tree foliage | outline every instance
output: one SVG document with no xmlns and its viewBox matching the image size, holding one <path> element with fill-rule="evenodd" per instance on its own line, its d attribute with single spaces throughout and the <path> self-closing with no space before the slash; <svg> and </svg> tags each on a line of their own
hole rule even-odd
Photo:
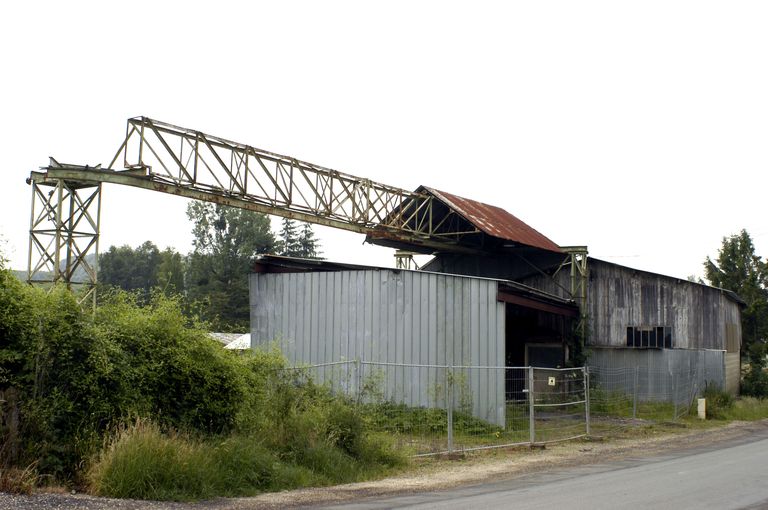
<svg viewBox="0 0 768 510">
<path fill-rule="evenodd" d="M 125 245 L 119 247 L 111 246 L 108 251 L 99 256 L 99 281 L 102 287 L 107 286 L 116 287 L 128 291 L 138 291 L 143 299 L 147 299 L 152 289 L 158 287 L 168 294 L 183 292 L 184 286 L 183 280 L 184 270 L 183 257 L 170 247 L 161 252 L 150 240 L 135 248 Z"/>
<path fill-rule="evenodd" d="M 110 286 L 137 293 L 139 301 L 147 303 L 154 288 L 158 288 L 167 295 L 182 295 L 185 299 L 185 310 L 196 313 L 218 331 L 247 331 L 249 323 L 248 277 L 253 260 L 259 255 L 274 252 L 288 256 L 307 258 L 320 258 L 319 244 L 310 225 L 284 219 L 278 240 L 271 230 L 269 218 L 259 213 L 202 202 L 191 202 L 186 213 L 192 224 L 194 250 L 185 257 L 169 247 L 161 252 L 150 240 L 135 248 L 125 245 L 118 247 L 113 246 L 99 257 L 99 275 L 101 294 Z"/>
<path fill-rule="evenodd" d="M 22 284 L 7 270 L 0 270 L 0 332 L 4 341 L 0 345 L 0 392 L 13 391 L 20 418 L 18 429 L 13 435 L 0 424 L 0 449 L 4 450 L 12 435 L 20 439 L 14 450 L 20 452 L 20 458 L 3 460 L 25 465 L 35 460 L 39 472 L 53 475 L 60 480 L 72 479 L 84 462 L 101 444 L 103 434 L 119 421 L 138 416 L 151 417 L 164 426 L 215 434 L 226 432 L 235 426 L 241 403 L 249 400 L 236 357 L 224 350 L 201 329 L 184 316 L 178 299 L 154 293 L 146 306 L 139 306 L 135 295 L 117 291 L 104 298 L 95 315 L 81 308 L 74 295 L 63 286 L 56 287 L 49 292 Z"/>
<path fill-rule="evenodd" d="M 753 240 L 745 229 L 739 233 L 723 238 L 716 260 L 711 260 L 708 256 L 704 264 L 705 276 L 710 284 L 734 292 L 747 303 L 742 313 L 742 353 L 745 354 L 754 350 L 760 351 L 760 357 L 764 354 L 764 342 L 768 337 L 768 263 L 755 254 Z"/>
<path fill-rule="evenodd" d="M 277 253 L 283 256 L 306 258 L 320 258 L 319 244 L 309 223 L 303 223 L 299 226 L 296 221 L 288 218 L 283 218 L 280 230 L 278 234 L 279 238 L 276 245 Z"/>
<path fill-rule="evenodd" d="M 250 211 L 202 202 L 191 202 L 187 210 L 188 218 L 193 222 L 194 248 L 188 259 L 186 283 L 188 300 L 199 303 L 198 312 L 217 329 L 223 331 L 244 331 L 248 329 L 249 315 L 248 276 L 255 256 L 273 251 L 275 239 L 267 216 Z"/>
</svg>

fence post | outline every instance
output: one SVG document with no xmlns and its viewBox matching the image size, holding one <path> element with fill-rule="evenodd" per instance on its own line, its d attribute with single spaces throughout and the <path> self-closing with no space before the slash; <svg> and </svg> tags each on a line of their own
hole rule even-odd
<svg viewBox="0 0 768 510">
<path fill-rule="evenodd" d="M 450 455 L 453 451 L 453 413 L 454 391 L 454 371 L 452 363 L 449 369 L 447 380 L 448 389 L 447 387 L 448 394 L 447 405 L 447 423 L 448 443 L 447 448 Z"/>
<path fill-rule="evenodd" d="M 362 402 L 362 385 L 361 387 L 362 379 L 362 373 L 361 371 L 362 367 L 361 360 L 358 358 L 355 359 L 356 377 L 356 382 L 357 402 L 359 406 Z"/>
<path fill-rule="evenodd" d="M 529 441 L 532 446 L 535 442 L 535 410 L 534 393 L 534 367 L 528 367 L 528 389 L 529 411 Z"/>
<path fill-rule="evenodd" d="M 638 388 L 639 370 L 639 366 L 636 366 L 634 372 L 633 395 L 633 420 L 636 420 L 637 416 L 637 410 Z"/>
<path fill-rule="evenodd" d="M 673 394 L 674 410 L 673 421 L 677 421 L 678 411 L 678 374 L 676 370 L 673 375 Z"/>
<path fill-rule="evenodd" d="M 589 380 L 590 379 L 588 366 L 584 366 L 583 369 L 584 389 L 585 393 L 585 410 L 586 430 L 586 434 L 588 437 L 591 433 L 590 414 L 590 403 Z"/>
</svg>

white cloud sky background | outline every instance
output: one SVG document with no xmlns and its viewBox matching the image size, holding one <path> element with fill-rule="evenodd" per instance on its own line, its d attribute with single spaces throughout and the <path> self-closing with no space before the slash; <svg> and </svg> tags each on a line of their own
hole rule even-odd
<svg viewBox="0 0 768 510">
<path fill-rule="evenodd" d="M 126 118 L 141 114 L 407 189 L 423 184 L 502 207 L 561 245 L 588 244 L 591 255 L 626 265 L 681 277 L 701 273 L 704 256 L 714 256 L 723 237 L 745 228 L 753 235 L 759 255 L 768 256 L 768 217 L 765 202 L 768 177 L 768 4 L 761 2 L 413 2 L 128 2 L 5 2 L 0 5 L 0 148 L 2 152 L 0 227 L 13 268 L 26 268 L 31 190 L 24 179 L 51 156 L 71 164 L 107 164 L 123 140 Z M 137 245 L 146 240 L 187 252 L 192 246 L 184 199 L 146 191 L 105 185 L 102 206 L 102 251 L 114 244 Z M 393 251 L 362 244 L 363 236 L 315 226 L 327 259 L 391 266 Z"/>
</svg>

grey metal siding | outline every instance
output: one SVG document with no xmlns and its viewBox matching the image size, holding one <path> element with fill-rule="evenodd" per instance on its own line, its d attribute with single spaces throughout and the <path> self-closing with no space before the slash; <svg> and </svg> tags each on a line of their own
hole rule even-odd
<svg viewBox="0 0 768 510">
<path fill-rule="evenodd" d="M 706 384 L 715 384 L 718 388 L 727 389 L 727 382 L 725 369 L 726 359 L 726 351 L 707 350 L 657 349 L 630 349 L 596 348 L 591 351 L 587 364 L 594 373 L 593 377 L 598 386 L 607 391 L 619 391 L 629 395 L 636 391 L 640 400 L 647 401 L 668 401 L 687 392 L 691 397 L 702 392 Z M 635 389 L 634 370 L 637 370 L 637 385 Z M 686 378 L 690 373 L 691 379 Z"/>
<path fill-rule="evenodd" d="M 504 304 L 497 301 L 498 281 L 422 272 L 378 269 L 327 272 L 251 274 L 252 347 L 277 342 L 291 364 L 315 364 L 358 359 L 365 361 L 432 365 L 499 366 L 504 364 L 505 313 Z M 472 370 L 469 382 L 474 415 L 503 425 L 504 415 L 504 391 L 503 370 Z M 387 376 L 387 395 L 408 388 L 410 405 L 426 405 L 429 400 L 429 389 L 439 386 L 438 371 L 401 368 L 401 380 Z"/>
</svg>

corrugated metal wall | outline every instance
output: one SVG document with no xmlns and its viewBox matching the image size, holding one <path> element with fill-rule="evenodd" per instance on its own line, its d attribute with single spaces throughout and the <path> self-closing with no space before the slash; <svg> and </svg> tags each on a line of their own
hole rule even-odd
<svg viewBox="0 0 768 510">
<path fill-rule="evenodd" d="M 699 393 L 704 390 L 706 384 L 714 384 L 722 389 L 726 389 L 725 364 L 726 351 L 708 350 L 659 349 L 630 349 L 596 348 L 591 350 L 587 363 L 590 369 L 596 369 L 594 379 L 606 391 L 619 391 L 629 395 L 633 394 L 635 381 L 632 371 L 637 369 L 638 373 L 637 385 L 638 399 L 648 401 L 670 401 L 675 392 L 679 395 L 681 388 L 690 388 L 693 382 Z M 623 377 L 615 376 L 615 370 L 625 370 L 627 374 Z M 600 373 L 612 375 L 602 378 L 598 377 Z"/>
<path fill-rule="evenodd" d="M 263 345 L 276 340 L 291 363 L 314 364 L 356 359 L 375 362 L 448 365 L 498 366 L 504 364 L 505 317 L 504 304 L 497 301 L 497 282 L 492 280 L 410 271 L 388 270 L 354 270 L 327 272 L 251 274 L 251 334 L 253 346 Z M 475 371 L 468 382 L 473 399 L 473 414 L 494 423 L 504 424 L 504 390 L 503 371 Z M 417 388 L 405 402 L 410 405 L 427 405 L 431 382 L 417 381 L 419 371 L 404 369 L 401 380 L 387 383 Z"/>
</svg>

